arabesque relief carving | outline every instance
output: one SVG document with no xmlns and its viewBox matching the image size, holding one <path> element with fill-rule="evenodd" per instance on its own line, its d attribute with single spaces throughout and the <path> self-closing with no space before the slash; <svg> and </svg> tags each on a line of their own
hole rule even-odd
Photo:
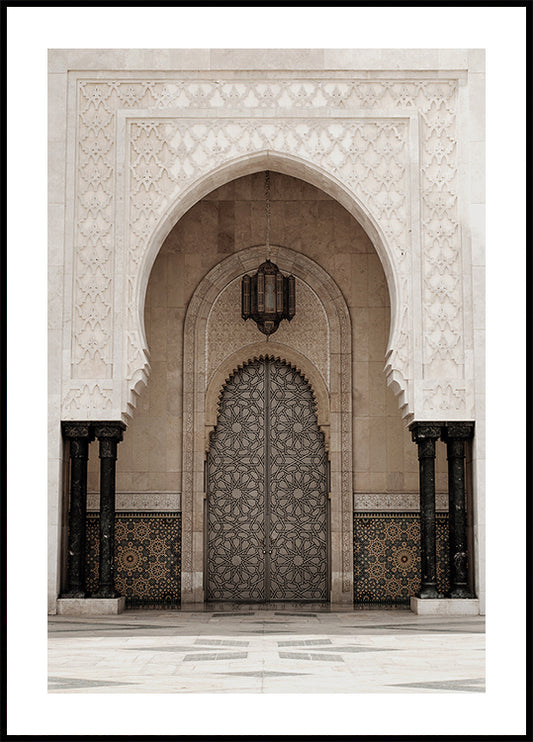
<svg viewBox="0 0 533 742">
<path fill-rule="evenodd" d="M 149 367 L 139 325 L 138 291 L 139 269 L 156 225 L 192 183 L 232 159 L 263 151 L 273 151 L 303 160 L 330 174 L 363 204 L 385 235 L 398 281 L 399 305 L 395 340 L 387 359 L 388 374 L 400 380 L 401 393 L 407 394 L 407 380 L 413 378 L 411 294 L 413 232 L 418 231 L 422 249 L 423 332 L 422 363 L 424 378 L 461 378 L 464 373 L 461 261 L 457 195 L 457 80 L 341 79 L 294 78 L 286 79 L 212 79 L 206 72 L 201 79 L 77 79 L 76 177 L 71 378 L 94 380 L 114 377 L 117 360 L 113 355 L 114 320 L 127 314 L 121 369 L 130 391 L 146 381 Z M 421 177 L 420 190 L 420 225 L 411 224 L 412 190 L 410 135 L 414 120 L 418 127 Z M 117 112 L 126 117 L 125 141 L 117 140 Z M 118 262 L 122 267 L 126 288 L 117 290 L 114 278 Z M 114 307 L 114 297 L 123 296 L 122 307 Z"/>
<path fill-rule="evenodd" d="M 315 163 L 345 183 L 369 208 L 385 232 L 394 251 L 397 271 L 401 278 L 402 303 L 406 311 L 402 313 L 399 342 L 394 351 L 398 359 L 391 362 L 401 367 L 403 376 L 409 377 L 408 287 L 410 268 L 409 242 L 408 189 L 408 121 L 401 119 L 383 119 L 367 121 L 316 119 L 311 121 L 258 119 L 249 120 L 201 119 L 162 120 L 145 118 L 130 121 L 130 167 L 132 186 L 130 193 L 130 242 L 128 276 L 131 296 L 135 296 L 135 283 L 138 278 L 138 268 L 146 242 L 165 210 L 189 184 L 218 165 L 247 153 L 272 150 Z M 136 353 L 134 303 L 129 302 L 130 350 Z M 128 356 L 128 378 L 133 379 L 137 364 Z"/>
<path fill-rule="evenodd" d="M 111 409 L 112 405 L 112 390 L 103 388 L 98 384 L 84 384 L 71 387 L 64 399 L 63 408 L 73 414 L 75 418 L 83 418 L 85 412 L 92 412 Z"/>
</svg>

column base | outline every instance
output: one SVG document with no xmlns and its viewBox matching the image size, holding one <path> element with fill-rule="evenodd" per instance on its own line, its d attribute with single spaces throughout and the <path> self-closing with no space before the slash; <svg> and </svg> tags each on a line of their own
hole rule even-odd
<svg viewBox="0 0 533 742">
<path fill-rule="evenodd" d="M 81 590 L 77 591 L 73 591 L 67 592 L 59 596 L 59 599 L 65 599 L 63 600 L 72 599 L 85 599 L 87 595 L 87 593 Z"/>
<path fill-rule="evenodd" d="M 435 616 L 457 616 L 480 615 L 479 603 L 479 599 L 454 599 L 450 598 L 436 599 L 423 599 L 412 596 L 410 599 L 410 608 L 412 612 L 418 615 Z"/>
<path fill-rule="evenodd" d="M 463 586 L 459 586 L 451 591 L 449 597 L 453 599 L 475 599 L 475 597 L 472 593 L 468 588 Z"/>
<path fill-rule="evenodd" d="M 420 589 L 419 593 L 415 596 L 419 599 L 430 600 L 440 599 L 445 598 L 443 594 L 438 592 L 435 584 L 429 584 Z"/>
<path fill-rule="evenodd" d="M 125 608 L 126 598 L 123 596 L 116 598 L 84 598 L 86 599 L 60 598 L 57 601 L 57 615 L 84 616 L 107 615 L 117 615 L 123 612 Z"/>
<path fill-rule="evenodd" d="M 113 589 L 107 590 L 99 590 L 93 593 L 89 597 L 92 599 L 99 599 L 97 600 L 106 599 L 115 599 L 121 597 L 120 594 Z"/>
</svg>

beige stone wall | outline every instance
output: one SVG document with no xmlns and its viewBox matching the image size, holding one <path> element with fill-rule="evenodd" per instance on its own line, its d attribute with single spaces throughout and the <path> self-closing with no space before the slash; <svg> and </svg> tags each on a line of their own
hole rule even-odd
<svg viewBox="0 0 533 742">
<path fill-rule="evenodd" d="M 152 370 L 148 385 L 139 399 L 134 417 L 119 448 L 117 467 L 117 492 L 178 492 L 181 487 L 181 445 L 183 320 L 187 305 L 198 283 L 213 266 L 232 253 L 265 242 L 265 180 L 262 172 L 235 180 L 215 190 L 189 210 L 169 233 L 153 266 L 145 302 L 145 324 Z M 390 323 L 390 301 L 384 273 L 379 258 L 362 227 L 343 207 L 325 193 L 301 180 L 271 172 L 271 243 L 300 251 L 320 264 L 331 276 L 342 291 L 351 315 L 353 337 L 354 493 L 412 493 L 418 491 L 418 464 L 416 448 L 402 422 L 396 398 L 387 386 L 383 370 Z M 447 487 L 444 445 L 438 444 L 436 487 L 438 492 L 445 492 Z M 95 446 L 89 469 L 89 491 L 98 491 L 98 470 Z"/>
</svg>

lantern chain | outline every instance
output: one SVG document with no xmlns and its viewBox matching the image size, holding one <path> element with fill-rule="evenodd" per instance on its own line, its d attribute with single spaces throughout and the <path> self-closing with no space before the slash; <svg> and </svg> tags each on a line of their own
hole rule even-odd
<svg viewBox="0 0 533 742">
<path fill-rule="evenodd" d="M 265 197 L 266 225 L 266 239 L 267 255 L 267 259 L 270 259 L 270 219 L 271 215 L 270 204 L 270 174 L 268 170 L 265 173 Z"/>
</svg>

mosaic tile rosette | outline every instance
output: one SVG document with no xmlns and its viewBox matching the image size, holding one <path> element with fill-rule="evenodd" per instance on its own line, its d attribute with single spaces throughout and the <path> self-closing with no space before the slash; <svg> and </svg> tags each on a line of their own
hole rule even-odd
<svg viewBox="0 0 533 742">
<path fill-rule="evenodd" d="M 181 550 L 181 513 L 117 513 L 115 524 L 115 586 L 120 595 L 125 596 L 128 605 L 164 605 L 180 602 Z M 98 589 L 99 535 L 99 513 L 94 513 L 87 516 L 87 590 L 90 595 Z"/>
<path fill-rule="evenodd" d="M 372 604 L 407 604 L 409 600 L 420 589 L 421 573 L 420 540 L 420 517 L 418 513 L 356 513 L 354 517 L 354 602 Z M 442 513 L 436 515 L 437 575 L 437 587 L 444 595 L 449 589 L 448 524 L 448 514 Z"/>
</svg>

